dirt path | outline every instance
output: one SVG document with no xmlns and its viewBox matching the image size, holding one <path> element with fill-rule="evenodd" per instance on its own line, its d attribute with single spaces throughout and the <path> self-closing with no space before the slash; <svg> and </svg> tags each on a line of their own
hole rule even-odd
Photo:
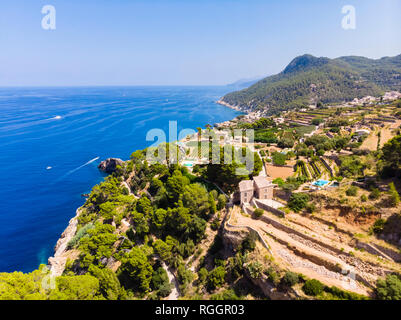
<svg viewBox="0 0 401 320">
<path fill-rule="evenodd" d="M 127 181 L 123 181 L 122 184 L 122 185 L 128 189 L 129 193 L 129 195 L 133 195 L 136 199 L 139 199 L 138 195 L 137 197 L 134 193 L 132 193 L 131 189 L 128 184 Z"/>
<path fill-rule="evenodd" d="M 172 272 L 170 268 L 162 261 L 161 260 L 161 264 L 163 268 L 167 273 L 169 281 L 174 285 L 170 294 L 166 299 L 167 300 L 178 300 L 178 299 L 180 296 L 179 286 L 178 281 L 175 276 Z"/>
</svg>

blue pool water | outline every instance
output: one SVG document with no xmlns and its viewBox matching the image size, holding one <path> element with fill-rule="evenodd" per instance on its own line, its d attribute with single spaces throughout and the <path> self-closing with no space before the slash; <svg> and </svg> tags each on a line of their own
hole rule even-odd
<svg viewBox="0 0 401 320">
<path fill-rule="evenodd" d="M 77 209 L 84 201 L 80 194 L 89 192 L 92 186 L 104 179 L 97 167 L 100 161 L 108 157 L 119 157 L 127 160 L 133 151 L 144 148 L 153 143 L 145 141 L 147 130 L 154 128 L 160 128 L 168 132 L 168 120 L 178 121 L 178 129 L 191 128 L 228 120 L 234 118 L 238 112 L 214 103 L 219 97 L 234 89 L 227 87 L 112 87 L 96 88 L 0 88 L 0 160 L 1 165 L 0 184 L 0 272 L 17 270 L 27 272 L 36 268 L 41 263 L 46 263 L 49 256 L 53 255 L 53 247 Z"/>
<path fill-rule="evenodd" d="M 184 163 L 184 166 L 189 167 L 193 167 L 193 164 L 191 163 Z"/>
<path fill-rule="evenodd" d="M 326 180 L 317 180 L 317 181 L 313 183 L 313 185 L 321 187 L 326 185 L 330 182 Z"/>
</svg>

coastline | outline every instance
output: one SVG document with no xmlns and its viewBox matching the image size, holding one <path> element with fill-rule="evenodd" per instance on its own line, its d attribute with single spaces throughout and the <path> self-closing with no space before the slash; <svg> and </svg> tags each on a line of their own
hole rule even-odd
<svg viewBox="0 0 401 320">
<path fill-rule="evenodd" d="M 239 106 L 235 106 L 230 104 L 226 102 L 221 99 L 219 99 L 216 103 L 229 108 L 234 110 L 242 112 L 247 112 L 245 111 L 241 108 Z"/>
<path fill-rule="evenodd" d="M 76 210 L 75 216 L 70 219 L 68 225 L 61 234 L 54 247 L 54 254 L 48 258 L 48 266 L 50 270 L 50 274 L 55 277 L 61 276 L 65 269 L 68 257 L 72 255 L 69 253 L 74 253 L 74 250 L 68 250 L 67 245 L 76 234 L 78 222 L 78 217 L 81 212 L 82 206 Z M 240 108 L 229 104 L 225 102 L 220 99 L 214 103 L 216 103 L 228 108 L 238 111 L 243 112 Z M 231 121 L 235 119 L 234 118 L 226 121 Z M 122 182 L 126 184 L 126 181 Z"/>
<path fill-rule="evenodd" d="M 70 220 L 68 225 L 61 235 L 56 244 L 54 248 L 54 255 L 48 258 L 48 266 L 50 270 L 50 274 L 53 276 L 61 276 L 64 271 L 68 256 L 66 253 L 71 250 L 67 249 L 68 244 L 75 235 L 77 230 L 78 220 L 78 216 L 80 215 L 82 206 L 76 210 L 76 215 L 72 218 Z"/>
</svg>

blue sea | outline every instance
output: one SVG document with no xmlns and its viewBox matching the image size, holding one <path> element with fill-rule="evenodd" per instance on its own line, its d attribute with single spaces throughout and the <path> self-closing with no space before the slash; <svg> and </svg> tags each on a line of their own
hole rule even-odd
<svg viewBox="0 0 401 320">
<path fill-rule="evenodd" d="M 168 134 L 169 121 L 178 121 L 178 129 L 202 127 L 208 124 L 230 120 L 240 113 L 216 104 L 216 100 L 234 88 L 223 87 L 130 87 L 30 88 L 0 88 L 0 95 L 0 272 L 22 271 L 30 272 L 53 255 L 54 246 L 78 207 L 85 203 L 81 194 L 89 192 L 93 186 L 105 178 L 96 167 L 101 161 L 109 157 L 118 157 L 127 160 L 133 151 L 145 148 L 153 143 L 146 140 L 146 133 L 152 128 L 161 128 Z"/>
</svg>

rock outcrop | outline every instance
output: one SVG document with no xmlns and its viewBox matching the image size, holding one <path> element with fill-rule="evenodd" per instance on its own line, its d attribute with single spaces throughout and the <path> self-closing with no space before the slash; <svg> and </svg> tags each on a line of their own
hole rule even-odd
<svg viewBox="0 0 401 320">
<path fill-rule="evenodd" d="M 75 217 L 70 220 L 67 228 L 66 228 L 57 242 L 55 248 L 55 252 L 54 256 L 49 258 L 48 262 L 50 270 L 52 276 L 58 276 L 62 275 L 63 271 L 64 271 L 67 260 L 67 247 L 70 240 L 75 236 L 77 228 L 78 222 L 78 216 L 80 212 L 79 208 Z"/>
<path fill-rule="evenodd" d="M 233 255 L 237 250 L 243 241 L 247 236 L 249 234 L 249 230 L 245 228 L 237 229 L 236 231 L 234 228 L 230 228 L 224 227 L 222 233 L 222 239 L 224 247 L 224 255 L 225 257 L 229 257 Z"/>
<path fill-rule="evenodd" d="M 124 162 L 123 160 L 116 158 L 108 158 L 100 163 L 98 166 L 98 167 L 100 170 L 109 174 L 113 173 L 116 170 L 117 166 L 123 166 Z"/>
</svg>

